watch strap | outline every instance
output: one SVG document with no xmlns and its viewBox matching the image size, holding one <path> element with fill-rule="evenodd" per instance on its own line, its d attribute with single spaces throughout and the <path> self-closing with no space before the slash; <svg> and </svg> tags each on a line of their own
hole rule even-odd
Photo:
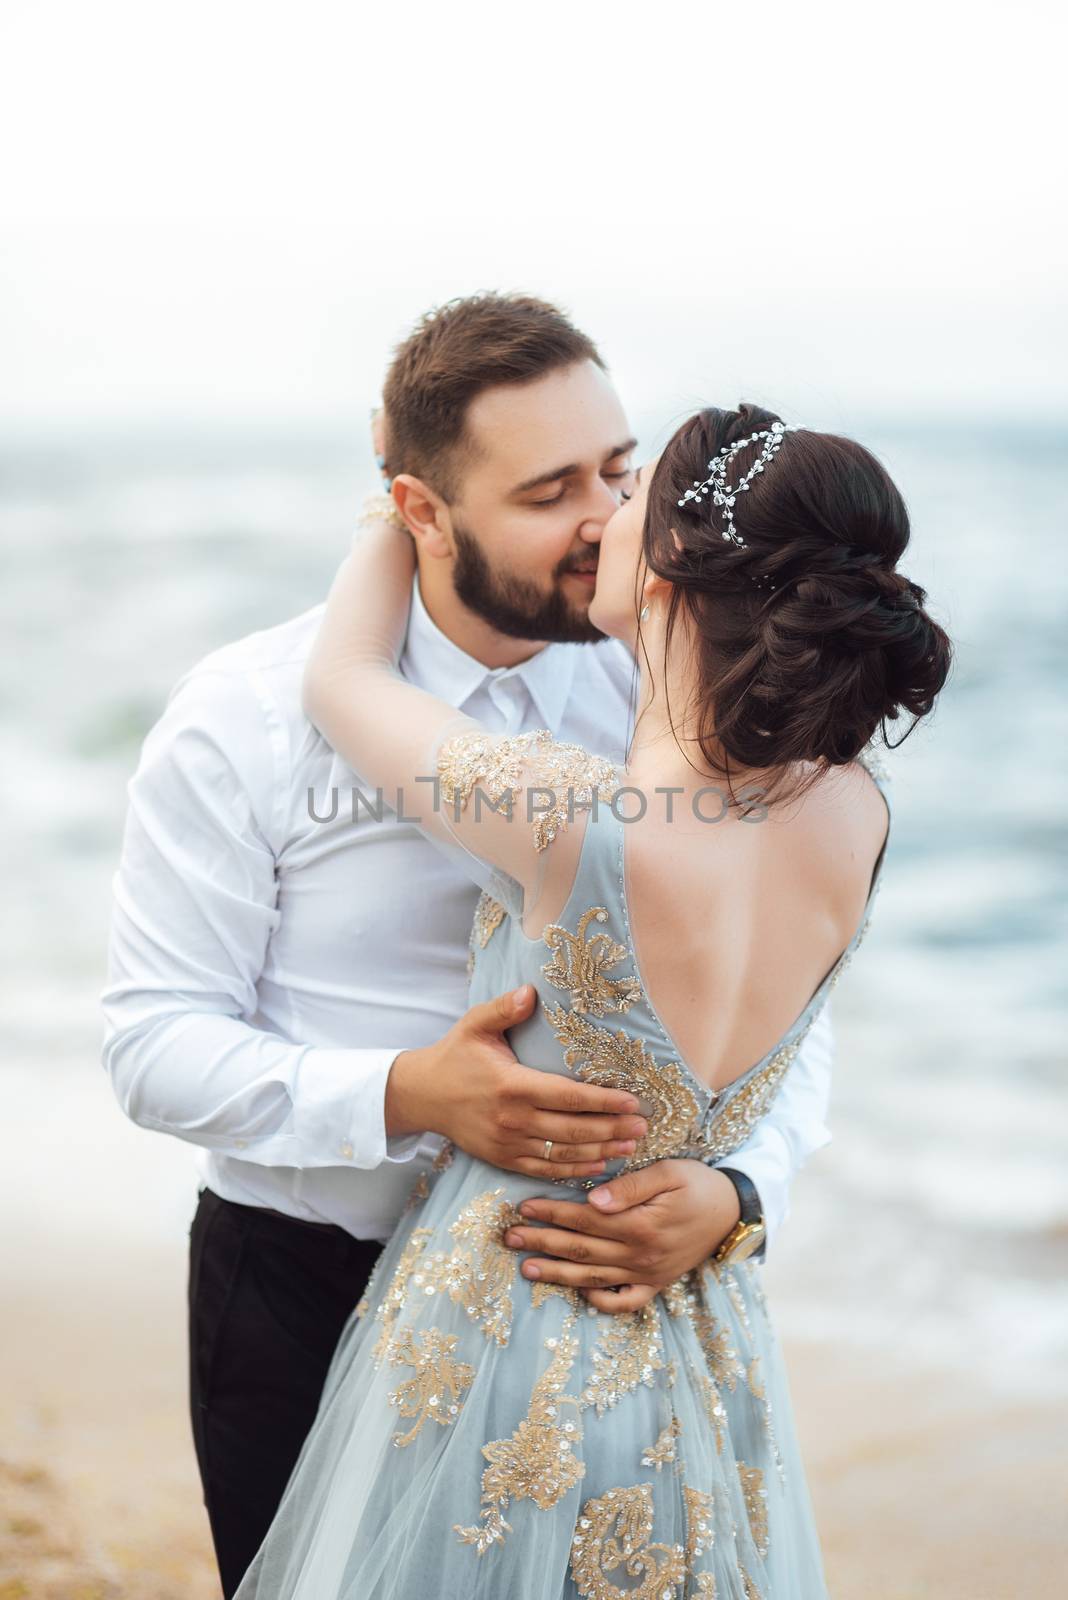
<svg viewBox="0 0 1068 1600">
<path fill-rule="evenodd" d="M 754 1183 L 743 1171 L 726 1166 L 718 1166 L 715 1170 L 722 1172 L 733 1182 L 739 1197 L 740 1209 L 740 1221 L 744 1223 L 763 1223 L 764 1219 L 762 1205 L 758 1191 Z"/>
</svg>

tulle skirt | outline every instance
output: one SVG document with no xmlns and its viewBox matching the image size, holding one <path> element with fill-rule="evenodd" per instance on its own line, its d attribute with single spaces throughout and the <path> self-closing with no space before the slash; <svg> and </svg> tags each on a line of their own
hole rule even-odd
<svg viewBox="0 0 1068 1600">
<path fill-rule="evenodd" d="M 597 1314 L 578 1295 L 523 1279 L 518 1255 L 500 1242 L 531 1182 L 458 1155 L 415 1193 L 412 1207 L 380 1259 L 367 1293 L 343 1329 L 313 1424 L 270 1529 L 238 1591 L 237 1600 L 596 1600 L 826 1600 L 817 1533 L 795 1433 L 785 1372 L 755 1263 L 697 1269 L 634 1314 Z"/>
</svg>

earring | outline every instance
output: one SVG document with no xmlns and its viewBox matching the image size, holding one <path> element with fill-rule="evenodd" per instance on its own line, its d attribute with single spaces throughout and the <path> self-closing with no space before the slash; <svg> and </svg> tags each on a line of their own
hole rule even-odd
<svg viewBox="0 0 1068 1600">
<path fill-rule="evenodd" d="M 643 621 L 647 620 L 649 615 L 649 605 L 645 603 L 640 613 L 640 620 Z"/>
</svg>

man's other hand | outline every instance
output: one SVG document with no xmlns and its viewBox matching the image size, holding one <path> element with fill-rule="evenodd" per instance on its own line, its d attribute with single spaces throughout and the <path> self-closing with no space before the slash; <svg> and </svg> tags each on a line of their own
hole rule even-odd
<svg viewBox="0 0 1068 1600">
<path fill-rule="evenodd" d="M 518 1207 L 526 1223 L 508 1230 L 504 1241 L 511 1247 L 532 1254 L 520 1269 L 528 1279 L 577 1287 L 598 1310 L 616 1313 L 635 1310 L 658 1292 L 707 1259 L 740 1219 L 738 1194 L 730 1178 L 698 1160 L 665 1160 L 633 1173 L 624 1174 L 591 1191 L 587 1201 L 578 1203 L 550 1198 L 532 1198 Z"/>
</svg>

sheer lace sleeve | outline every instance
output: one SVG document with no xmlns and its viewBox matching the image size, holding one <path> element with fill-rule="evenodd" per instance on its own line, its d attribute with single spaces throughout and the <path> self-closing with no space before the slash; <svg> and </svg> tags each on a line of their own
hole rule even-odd
<svg viewBox="0 0 1068 1600">
<path fill-rule="evenodd" d="M 535 936 L 540 922 L 554 916 L 568 899 L 592 806 L 610 803 L 622 779 L 610 759 L 592 753 L 578 745 L 556 741 L 546 728 L 518 734 L 494 734 L 467 720 L 468 727 L 446 729 L 435 745 L 433 766 L 437 780 L 441 831 L 467 858 L 467 869 L 490 895 L 527 924 L 527 932 Z"/>
</svg>

